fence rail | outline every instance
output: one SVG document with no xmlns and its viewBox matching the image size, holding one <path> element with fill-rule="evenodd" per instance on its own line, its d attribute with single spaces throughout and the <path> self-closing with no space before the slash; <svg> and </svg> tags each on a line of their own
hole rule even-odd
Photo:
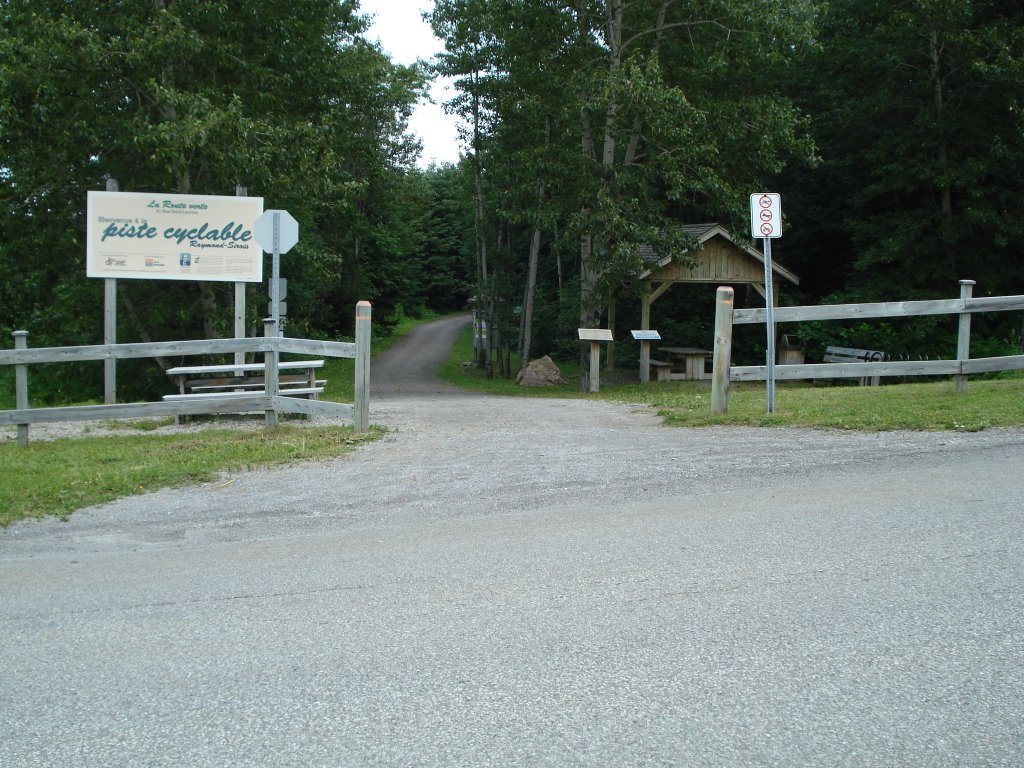
<svg viewBox="0 0 1024 768">
<path fill-rule="evenodd" d="M 833 320 L 920 316 L 932 315 L 1024 310 L 1024 296 L 1003 296 L 962 299 L 956 299 L 814 306 L 779 307 L 774 309 L 775 323 Z M 734 324 L 766 323 L 766 309 L 734 309 Z"/>
<path fill-rule="evenodd" d="M 960 316 L 956 359 L 947 360 L 848 362 L 773 366 L 776 380 L 794 380 L 828 378 L 857 378 L 881 376 L 917 376 L 950 375 L 955 376 L 958 392 L 966 391 L 966 375 L 1003 371 L 1024 370 L 1024 355 L 970 359 L 970 317 L 974 313 L 1024 310 L 1024 295 L 973 298 L 974 281 L 962 279 L 960 299 L 811 306 L 781 307 L 774 310 L 775 322 L 797 322 L 956 314 Z M 768 366 L 731 366 L 732 325 L 768 322 L 766 309 L 732 309 L 732 288 L 720 288 L 716 317 L 712 409 L 716 413 L 726 413 L 728 408 L 728 383 L 732 381 L 765 381 L 768 376 Z"/>
<path fill-rule="evenodd" d="M 27 445 L 29 424 L 54 422 L 217 414 L 264 410 L 267 427 L 276 426 L 278 413 L 332 416 L 351 421 L 356 431 L 368 430 L 370 329 L 371 309 L 369 302 L 359 302 L 356 309 L 356 343 L 277 337 L 272 321 L 265 321 L 264 337 L 105 345 L 27 348 L 27 331 L 14 332 L 16 349 L 0 351 L 0 365 L 15 365 L 16 409 L 0 411 L 0 425 L 18 425 L 18 443 Z M 266 394 L 248 393 L 229 393 L 192 400 L 39 408 L 29 408 L 28 369 L 30 364 L 94 361 L 187 355 L 215 355 L 236 353 L 264 354 L 266 361 Z M 284 353 L 355 359 L 355 391 L 353 404 L 301 399 L 279 395 L 277 359 Z"/>
<path fill-rule="evenodd" d="M 839 378 L 857 378 L 881 376 L 922 376 L 951 375 L 955 376 L 1013 370 L 1024 370 L 1024 355 L 964 360 L 902 361 L 803 364 L 799 365 L 775 365 L 776 380 L 793 380 Z M 730 381 L 764 381 L 766 366 L 735 366 L 730 369 Z"/>
</svg>

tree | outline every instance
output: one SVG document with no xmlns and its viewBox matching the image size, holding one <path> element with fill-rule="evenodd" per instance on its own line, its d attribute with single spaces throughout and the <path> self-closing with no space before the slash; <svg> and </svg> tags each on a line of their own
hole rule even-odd
<svg viewBox="0 0 1024 768">
<path fill-rule="evenodd" d="M 530 163 L 510 190 L 534 197 L 534 204 L 518 204 L 521 211 L 558 211 L 557 220 L 545 224 L 577 242 L 579 285 L 578 326 L 597 327 L 602 307 L 621 283 L 640 269 L 639 247 L 654 243 L 662 253 L 680 255 L 689 244 L 676 225 L 687 215 L 739 220 L 750 190 L 766 175 L 780 171 L 787 158 L 810 154 L 810 143 L 789 100 L 771 86 L 771 72 L 788 61 L 810 30 L 810 10 L 802 3 L 784 6 L 752 0 L 688 3 L 657 0 L 460 0 L 459 6 L 488 42 L 487 104 L 493 115 L 488 173 L 515 165 L 508 160 L 534 153 L 545 161 Z M 459 57 L 467 48 L 463 38 L 445 34 L 450 56 Z M 558 201 L 547 200 L 545 190 L 557 191 Z M 527 287 L 533 264 L 525 270 Z M 455 0 L 437 6 L 455 8 Z"/>
<path fill-rule="evenodd" d="M 0 224 L 7 235 L 0 251 L 0 268 L 7 277 L 0 288 L 0 330 L 28 327 L 37 343 L 91 342 L 99 337 L 101 288 L 82 274 L 86 190 L 103 188 L 105 178 L 118 178 L 122 190 L 231 194 L 239 182 L 297 216 L 304 236 L 288 262 L 313 316 L 338 315 L 332 297 L 349 269 L 364 286 L 365 252 L 391 253 L 377 209 L 400 185 L 417 149 L 404 135 L 407 117 L 425 81 L 417 67 L 396 66 L 360 35 L 366 27 L 355 0 L 297 0 L 285 5 L 273 0 L 123 0 L 116 5 L 80 0 L 5 0 L 0 45 Z M 119 339 L 177 337 L 228 333 L 226 285 L 121 281 L 121 300 L 128 313 Z M 343 330 L 336 318 L 326 330 Z"/>
<path fill-rule="evenodd" d="M 1017 212 L 1024 187 L 1024 12 L 1019 3 L 996 0 L 966 0 L 883 2 L 876 0 L 839 0 L 823 5 L 817 45 L 793 77 L 793 94 L 811 115 L 822 161 L 815 169 L 795 169 L 788 178 L 794 191 L 792 251 L 796 268 L 805 263 L 820 292 L 836 291 L 853 300 L 907 299 L 915 295 L 949 295 L 959 278 L 974 278 L 989 291 L 1013 293 L 1024 289 L 1014 247 L 1024 236 L 1024 223 Z"/>
</svg>

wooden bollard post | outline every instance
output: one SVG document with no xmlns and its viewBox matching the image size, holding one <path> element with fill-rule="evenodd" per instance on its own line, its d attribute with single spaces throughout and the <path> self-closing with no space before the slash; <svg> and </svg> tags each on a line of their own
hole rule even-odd
<svg viewBox="0 0 1024 768">
<path fill-rule="evenodd" d="M 608 342 L 613 341 L 613 335 L 611 329 L 593 329 L 579 328 L 578 332 L 580 341 L 590 341 L 589 386 L 589 391 L 595 393 L 599 391 L 600 345 L 601 341 Z"/>
<path fill-rule="evenodd" d="M 29 406 L 28 401 L 28 385 L 27 366 L 23 364 L 16 364 L 15 370 L 16 409 L 21 410 L 27 410 Z M 27 446 L 29 441 L 29 423 L 19 424 L 17 426 L 17 439 L 20 446 Z M 14 340 L 14 346 L 16 350 L 26 349 L 28 332 L 23 330 L 12 332 Z"/>
<path fill-rule="evenodd" d="M 964 311 L 960 311 L 959 320 L 957 358 L 961 364 L 970 357 L 971 313 Z M 973 287 L 977 282 L 973 280 L 960 280 L 961 293 L 960 298 L 964 305 L 973 295 Z M 954 377 L 956 392 L 964 394 L 967 390 L 967 375 L 959 374 Z"/>
<path fill-rule="evenodd" d="M 276 408 L 273 404 L 273 399 L 279 395 L 279 385 L 278 366 L 279 354 L 276 341 L 277 337 L 276 321 L 272 318 L 265 318 L 264 322 L 264 336 L 268 339 L 272 339 L 273 349 L 264 353 L 265 371 L 265 395 L 271 399 L 272 407 L 265 411 L 265 429 L 274 430 L 278 424 L 278 414 Z"/>
<path fill-rule="evenodd" d="M 716 294 L 716 312 L 715 316 L 711 408 L 712 415 L 726 414 L 728 410 L 728 398 L 730 379 L 732 331 L 733 324 L 734 290 L 730 287 L 724 286 L 718 288 Z"/>
<path fill-rule="evenodd" d="M 359 301 L 356 306 L 356 341 L 355 372 L 353 414 L 353 430 L 358 433 L 365 433 L 369 428 L 370 367 L 371 329 L 372 306 L 369 301 Z"/>
</svg>

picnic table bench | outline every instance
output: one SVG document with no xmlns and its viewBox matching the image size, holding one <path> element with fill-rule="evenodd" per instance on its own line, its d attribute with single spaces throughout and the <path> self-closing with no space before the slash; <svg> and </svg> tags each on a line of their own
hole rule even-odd
<svg viewBox="0 0 1024 768">
<path fill-rule="evenodd" d="M 651 369 L 656 371 L 657 381 L 676 380 L 701 380 L 709 378 L 706 372 L 706 360 L 711 358 L 713 351 L 694 347 L 685 347 L 663 346 L 658 348 L 658 354 L 668 358 L 668 361 L 650 360 Z"/>
<path fill-rule="evenodd" d="M 243 364 L 181 366 L 168 369 L 166 373 L 174 382 L 178 390 L 177 394 L 163 395 L 164 400 L 175 401 L 215 397 L 236 397 L 266 393 L 265 366 L 262 362 Z M 322 360 L 284 361 L 278 363 L 279 395 L 317 399 L 324 390 L 326 380 L 316 378 L 317 371 L 325 364 Z"/>
<path fill-rule="evenodd" d="M 868 362 L 879 362 L 888 360 L 888 355 L 885 351 L 828 346 L 822 358 L 824 363 L 845 363 Z M 866 376 L 859 379 L 860 385 L 880 386 L 880 376 Z"/>
<path fill-rule="evenodd" d="M 669 362 L 652 359 L 649 362 L 650 369 L 655 375 L 657 381 L 669 381 L 672 373 L 673 364 Z"/>
</svg>

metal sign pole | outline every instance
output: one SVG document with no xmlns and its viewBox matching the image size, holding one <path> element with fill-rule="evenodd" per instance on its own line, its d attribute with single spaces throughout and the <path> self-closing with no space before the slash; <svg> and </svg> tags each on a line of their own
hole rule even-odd
<svg viewBox="0 0 1024 768">
<path fill-rule="evenodd" d="M 234 281 L 234 338 L 244 338 L 246 334 L 245 330 L 246 302 L 246 283 L 241 281 Z M 245 364 L 245 353 L 237 351 L 234 355 L 234 363 L 239 366 Z M 247 187 L 236 185 L 236 197 L 247 197 Z M 235 374 L 239 376 L 243 373 L 239 371 Z"/>
<path fill-rule="evenodd" d="M 764 279 L 766 303 L 767 348 L 766 355 L 766 377 L 767 411 L 770 414 L 775 412 L 775 333 L 773 283 L 773 273 L 770 242 L 772 238 L 780 237 L 782 233 L 781 196 L 777 193 L 752 193 L 750 197 L 751 227 L 751 237 L 756 239 L 760 236 L 763 240 L 764 268 Z"/>
<path fill-rule="evenodd" d="M 775 332 L 773 286 L 773 275 L 770 238 L 763 238 L 765 278 L 767 345 L 766 359 L 767 371 L 766 379 L 767 413 L 775 413 Z"/>
<path fill-rule="evenodd" d="M 287 211 L 270 209 L 266 211 L 256 219 L 253 229 L 254 238 L 264 251 L 272 254 L 272 272 L 270 280 L 270 314 L 275 326 L 275 335 L 283 336 L 281 325 L 281 315 L 286 313 L 286 306 L 282 307 L 281 297 L 282 287 L 280 275 L 280 257 L 298 243 L 298 223 Z"/>
<path fill-rule="evenodd" d="M 280 211 L 273 211 L 272 271 L 271 288 L 271 306 L 275 332 L 278 337 L 282 336 L 280 321 L 280 301 L 279 297 L 280 291 Z"/>
</svg>

